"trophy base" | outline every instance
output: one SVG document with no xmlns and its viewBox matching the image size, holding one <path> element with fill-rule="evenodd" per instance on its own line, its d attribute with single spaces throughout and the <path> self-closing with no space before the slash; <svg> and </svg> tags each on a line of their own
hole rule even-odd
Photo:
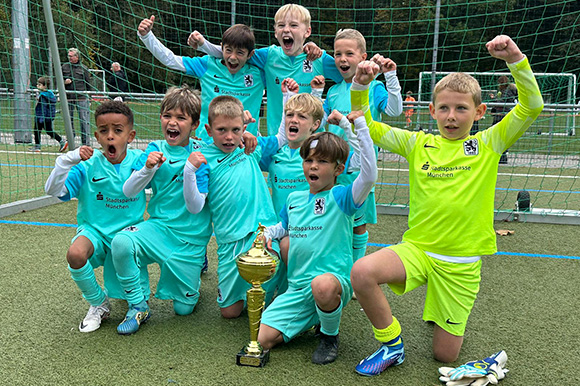
<svg viewBox="0 0 580 386">
<path fill-rule="evenodd" d="M 260 367 L 264 367 L 267 362 L 268 362 L 270 353 L 269 350 L 261 353 L 259 356 L 252 355 L 248 355 L 244 348 L 236 355 L 236 364 L 240 366 Z"/>
</svg>

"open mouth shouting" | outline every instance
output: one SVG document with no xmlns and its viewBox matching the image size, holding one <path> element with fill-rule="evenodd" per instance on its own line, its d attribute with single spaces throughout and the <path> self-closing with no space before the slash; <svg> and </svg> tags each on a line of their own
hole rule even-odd
<svg viewBox="0 0 580 386">
<path fill-rule="evenodd" d="M 181 134 L 179 130 L 174 129 L 170 129 L 168 128 L 166 133 L 167 139 L 174 140 L 178 139 L 180 135 Z"/>
<path fill-rule="evenodd" d="M 299 132 L 299 128 L 296 126 L 289 126 L 288 130 L 289 134 L 298 134 Z"/>
<path fill-rule="evenodd" d="M 283 46 L 284 50 L 288 51 L 292 50 L 294 43 L 294 38 L 293 38 L 289 36 L 284 36 L 282 39 Z"/>
<path fill-rule="evenodd" d="M 106 149 L 106 154 L 107 158 L 111 159 L 115 159 L 116 156 L 118 152 L 115 146 L 111 144 Z"/>
<path fill-rule="evenodd" d="M 309 180 L 314 182 L 319 180 L 319 176 L 317 174 L 311 173 L 307 175 Z"/>
</svg>

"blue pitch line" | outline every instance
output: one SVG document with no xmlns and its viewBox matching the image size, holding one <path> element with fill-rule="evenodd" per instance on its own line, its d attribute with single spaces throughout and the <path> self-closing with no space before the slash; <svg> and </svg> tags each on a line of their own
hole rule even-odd
<svg viewBox="0 0 580 386">
<path fill-rule="evenodd" d="M 0 220 L 0 224 L 7 224 L 28 225 L 45 226 L 66 227 L 71 227 L 76 228 L 77 224 L 52 223 L 40 222 L 15 221 L 8 220 Z"/>
<path fill-rule="evenodd" d="M 574 194 L 580 194 L 580 191 L 566 191 L 556 190 L 558 191 L 550 190 L 529 189 L 515 188 L 503 188 L 497 187 L 494 189 L 498 190 L 509 191 L 518 191 L 525 190 L 529 192 L 555 193 Z M 409 184 L 389 183 L 376 183 L 376 185 L 402 186 L 407 186 L 408 188 Z"/>
<path fill-rule="evenodd" d="M 0 164 L 0 166 L 17 167 L 36 168 L 53 168 L 53 166 L 48 166 L 34 165 L 30 165 L 12 164 Z"/>
<path fill-rule="evenodd" d="M 495 253 L 498 255 L 510 256 L 531 257 L 552 258 L 559 259 L 567 259 L 580 260 L 580 256 L 553 255 L 545 254 L 524 253 L 512 252 L 505 252 L 499 251 Z M 368 246 L 383 247 L 387 247 L 393 244 L 366 243 Z"/>
</svg>

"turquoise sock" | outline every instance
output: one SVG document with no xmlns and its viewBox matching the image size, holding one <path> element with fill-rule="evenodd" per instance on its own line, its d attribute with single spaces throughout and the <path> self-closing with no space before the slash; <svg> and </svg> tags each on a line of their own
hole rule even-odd
<svg viewBox="0 0 580 386">
<path fill-rule="evenodd" d="M 97 282 L 92 265 L 87 261 L 83 267 L 79 269 L 74 269 L 68 266 L 71 276 L 81 291 L 85 299 L 93 306 L 97 306 L 105 302 L 106 296 L 104 292 Z"/>
<path fill-rule="evenodd" d="M 369 234 L 367 230 L 364 234 L 353 234 L 353 259 L 355 262 L 359 259 L 365 256 L 367 244 L 369 238 Z"/>
<path fill-rule="evenodd" d="M 320 331 L 326 335 L 334 336 L 338 335 L 342 311 L 342 303 L 341 302 L 337 308 L 334 311 L 326 312 L 320 309 L 317 304 L 316 309 L 319 318 L 321 327 Z"/>
<path fill-rule="evenodd" d="M 125 293 L 125 298 L 129 304 L 138 304 L 145 298 L 141 284 L 141 272 L 136 260 L 136 253 L 133 239 L 121 233 L 115 236 L 112 242 L 112 256 L 115 269 L 117 273 L 117 277 Z"/>
</svg>

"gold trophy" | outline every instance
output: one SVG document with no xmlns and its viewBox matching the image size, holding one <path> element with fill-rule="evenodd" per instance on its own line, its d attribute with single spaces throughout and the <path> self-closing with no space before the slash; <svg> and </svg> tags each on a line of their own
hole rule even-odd
<svg viewBox="0 0 580 386">
<path fill-rule="evenodd" d="M 265 291 L 260 285 L 269 280 L 275 274 L 278 263 L 278 259 L 267 251 L 262 240 L 265 227 L 259 224 L 258 231 L 253 247 L 247 252 L 237 257 L 237 267 L 242 278 L 253 286 L 247 292 L 247 307 L 249 320 L 250 334 L 250 342 L 237 354 L 236 363 L 241 366 L 263 367 L 267 362 L 269 358 L 269 351 L 264 352 L 257 340 L 261 318 L 265 303 Z"/>
</svg>

